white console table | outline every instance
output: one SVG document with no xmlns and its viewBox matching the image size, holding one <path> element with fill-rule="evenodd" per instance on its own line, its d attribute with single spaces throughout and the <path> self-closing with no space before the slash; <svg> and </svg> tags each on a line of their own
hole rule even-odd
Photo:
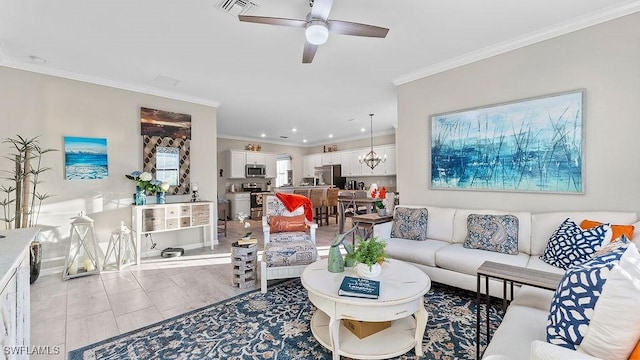
<svg viewBox="0 0 640 360">
<path fill-rule="evenodd" d="M 26 350 L 30 343 L 30 266 L 29 255 L 30 243 L 36 236 L 39 230 L 37 227 L 15 230 L 0 230 L 0 270 L 0 359 L 29 359 L 29 355 Z"/>
<path fill-rule="evenodd" d="M 132 206 L 132 223 L 135 239 L 136 264 L 140 264 L 142 238 L 144 234 L 190 229 L 199 227 L 202 228 L 203 242 L 203 247 L 206 246 L 207 237 L 210 241 L 211 250 L 218 241 L 214 236 L 214 221 L 216 221 L 214 214 L 214 202 L 201 201 L 199 202 L 172 203 L 162 204 L 155 204 L 136 206 Z"/>
</svg>

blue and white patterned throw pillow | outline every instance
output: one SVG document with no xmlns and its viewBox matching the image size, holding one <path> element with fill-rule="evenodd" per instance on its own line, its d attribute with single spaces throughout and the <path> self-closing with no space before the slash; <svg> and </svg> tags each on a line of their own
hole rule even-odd
<svg viewBox="0 0 640 360">
<path fill-rule="evenodd" d="M 519 222 L 517 217 L 513 215 L 493 215 L 471 214 L 467 216 L 467 224 L 468 234 L 462 247 L 473 249 L 479 249 L 513 255 L 518 255 L 518 238 Z"/>
<path fill-rule="evenodd" d="M 587 332 L 591 317 L 609 272 L 620 259 L 627 247 L 623 247 L 593 258 L 581 264 L 573 266 L 567 270 L 554 294 L 551 304 L 547 322 L 547 342 L 571 349 L 577 349 Z"/>
<path fill-rule="evenodd" d="M 548 242 L 544 252 L 539 258 L 549 264 L 564 269 L 566 269 L 573 265 L 579 264 L 589 259 L 595 251 L 599 249 L 601 244 L 610 228 L 609 224 L 605 224 L 586 230 L 583 229 L 568 217 L 553 234 Z"/>
<path fill-rule="evenodd" d="M 395 210 L 391 234 L 391 238 L 399 238 L 413 240 L 423 241 L 427 239 L 427 233 L 428 211 L 426 208 L 413 208 L 397 207 Z"/>
</svg>

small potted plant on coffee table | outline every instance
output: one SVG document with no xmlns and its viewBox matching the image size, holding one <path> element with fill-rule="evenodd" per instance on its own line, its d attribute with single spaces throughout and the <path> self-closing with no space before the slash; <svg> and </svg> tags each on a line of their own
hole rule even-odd
<svg viewBox="0 0 640 360">
<path fill-rule="evenodd" d="M 359 242 L 356 249 L 353 253 L 353 257 L 357 263 L 356 268 L 357 273 L 362 277 L 369 278 L 373 278 L 379 276 L 382 270 L 381 264 L 384 262 L 387 257 L 385 251 L 386 243 L 375 236 L 365 241 L 359 236 Z"/>
</svg>

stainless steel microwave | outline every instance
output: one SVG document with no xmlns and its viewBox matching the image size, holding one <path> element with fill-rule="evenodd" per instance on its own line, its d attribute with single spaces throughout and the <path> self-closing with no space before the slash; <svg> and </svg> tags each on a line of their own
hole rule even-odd
<svg viewBox="0 0 640 360">
<path fill-rule="evenodd" d="M 266 175 L 266 169 L 265 165 L 255 164 L 247 164 L 245 167 L 245 176 L 248 178 L 254 178 L 259 177 L 264 178 Z"/>
</svg>

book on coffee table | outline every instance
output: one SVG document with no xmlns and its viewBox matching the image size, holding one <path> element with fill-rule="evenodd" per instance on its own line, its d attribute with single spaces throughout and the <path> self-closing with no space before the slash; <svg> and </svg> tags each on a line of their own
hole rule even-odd
<svg viewBox="0 0 640 360">
<path fill-rule="evenodd" d="M 342 296 L 356 297 L 365 298 L 376 299 L 379 297 L 380 285 L 379 281 L 348 276 L 345 276 L 337 293 Z"/>
<path fill-rule="evenodd" d="M 246 240 L 242 239 L 238 239 L 237 243 L 239 244 L 237 245 L 244 245 L 257 244 L 257 238 L 251 238 Z"/>
</svg>

